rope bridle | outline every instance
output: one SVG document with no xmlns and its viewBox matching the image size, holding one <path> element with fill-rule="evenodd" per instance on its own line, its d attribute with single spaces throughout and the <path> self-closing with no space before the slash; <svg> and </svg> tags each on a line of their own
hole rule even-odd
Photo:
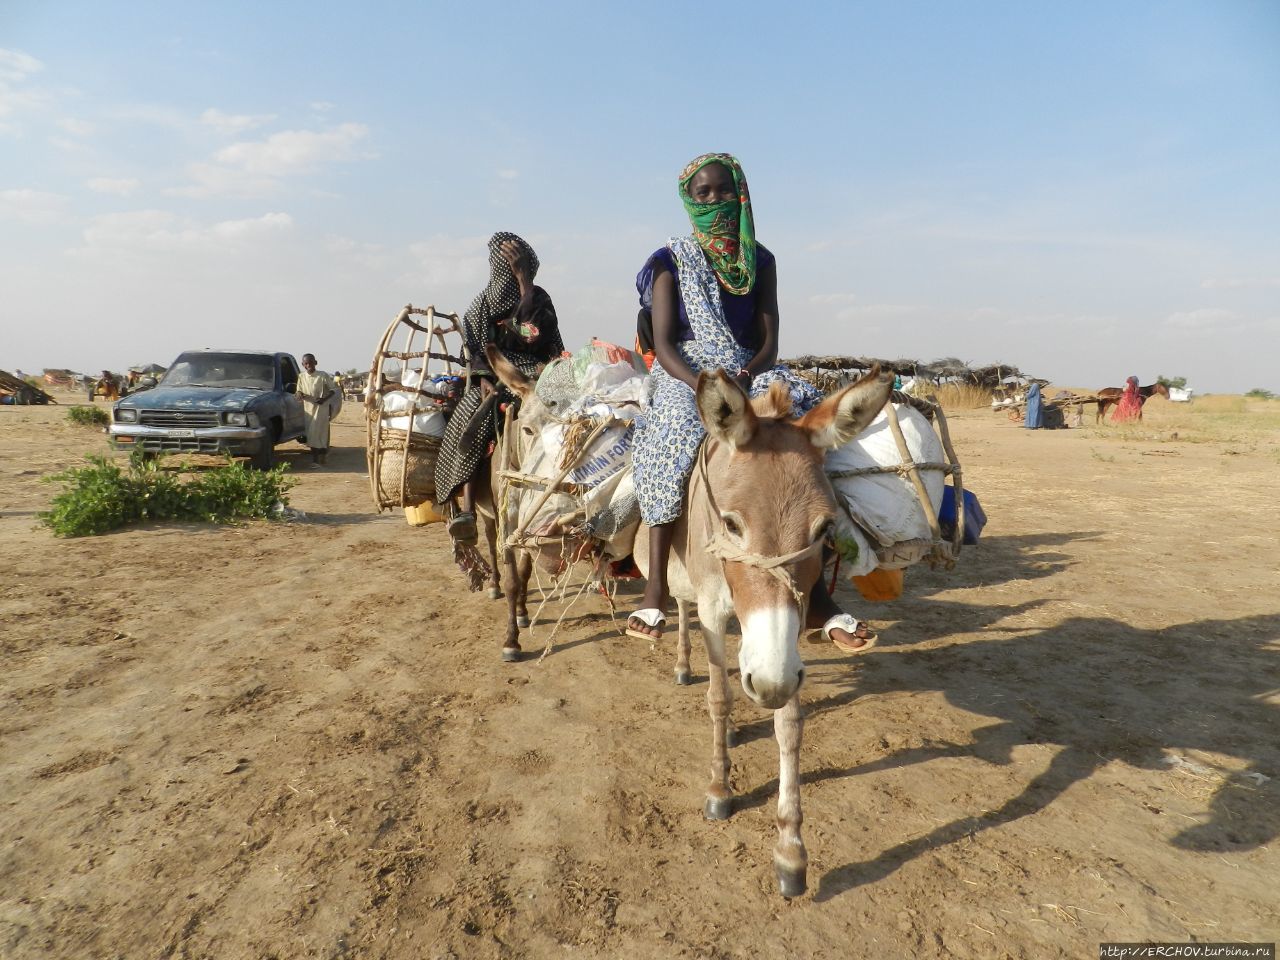
<svg viewBox="0 0 1280 960">
<path fill-rule="evenodd" d="M 820 554 L 826 540 L 826 530 L 821 531 L 808 545 L 788 554 L 769 556 L 742 549 L 731 542 L 725 534 L 725 526 L 718 509 L 707 471 L 708 449 L 713 440 L 707 437 L 698 453 L 698 469 L 706 494 L 706 511 L 710 537 L 706 545 L 707 552 L 721 560 L 722 564 L 732 562 L 748 565 L 768 573 L 784 585 L 796 600 L 802 622 L 807 612 L 807 596 L 796 584 L 793 566 L 808 557 Z"/>
</svg>

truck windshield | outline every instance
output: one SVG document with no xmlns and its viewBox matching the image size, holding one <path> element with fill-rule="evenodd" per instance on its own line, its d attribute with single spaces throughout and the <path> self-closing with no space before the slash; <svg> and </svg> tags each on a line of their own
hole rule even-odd
<svg viewBox="0 0 1280 960">
<path fill-rule="evenodd" d="M 275 386 L 274 358 L 248 354 L 222 353 L 182 354 L 170 368 L 161 382 L 167 386 L 194 386 L 246 388 L 270 390 Z"/>
</svg>

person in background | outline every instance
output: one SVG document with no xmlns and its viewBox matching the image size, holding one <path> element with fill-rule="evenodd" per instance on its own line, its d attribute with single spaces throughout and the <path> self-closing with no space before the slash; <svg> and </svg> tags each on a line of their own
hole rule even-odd
<svg viewBox="0 0 1280 960">
<path fill-rule="evenodd" d="M 1124 422 L 1142 419 L 1142 398 L 1139 393 L 1139 384 L 1137 376 L 1129 376 L 1119 401 L 1112 415 L 1112 422 Z"/>
<path fill-rule="evenodd" d="M 1039 383 L 1033 381 L 1027 391 L 1025 400 L 1026 406 L 1025 410 L 1024 427 L 1028 429 L 1040 429 L 1045 426 L 1044 421 L 1044 408 L 1041 387 Z"/>
<path fill-rule="evenodd" d="M 317 362 L 314 354 L 306 353 L 302 358 L 303 371 L 297 381 L 296 395 L 302 401 L 306 431 L 305 441 L 311 451 L 314 469 L 326 463 L 330 440 L 330 425 L 331 401 L 337 387 L 331 375 L 317 369 Z"/>
<path fill-rule="evenodd" d="M 540 263 L 529 244 L 511 232 L 497 232 L 488 241 L 490 276 L 487 286 L 475 298 L 463 317 L 464 334 L 473 380 L 450 416 L 435 467 L 436 502 L 442 504 L 459 494 L 459 502 L 447 530 L 457 543 L 474 543 L 478 538 L 474 508 L 473 481 L 480 467 L 486 462 L 497 434 L 497 406 L 514 402 L 516 397 L 498 383 L 489 368 L 484 348 L 492 343 L 527 376 L 536 377 L 544 364 L 565 352 L 554 306 L 546 290 L 533 284 Z"/>
</svg>

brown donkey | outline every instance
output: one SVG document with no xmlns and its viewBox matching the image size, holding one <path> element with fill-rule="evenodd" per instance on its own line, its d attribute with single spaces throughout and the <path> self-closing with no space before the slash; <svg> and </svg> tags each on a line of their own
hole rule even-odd
<svg viewBox="0 0 1280 960">
<path fill-rule="evenodd" d="M 518 490 L 506 504 L 496 503 L 495 491 L 503 490 L 499 475 L 503 470 L 512 469 L 550 478 L 554 470 L 542 447 L 542 427 L 553 413 L 534 391 L 535 381 L 521 373 L 494 345 L 488 345 L 486 354 L 490 368 L 520 400 L 519 416 L 508 422 L 490 463 L 484 504 L 477 498 L 477 507 L 484 517 L 486 533 L 491 553 L 496 557 L 496 529 L 499 513 L 507 536 L 529 517 L 528 511 L 540 497 Z M 503 661 L 518 662 L 522 653 L 519 641 L 520 630 L 531 626 L 527 606 L 528 586 L 537 557 L 532 549 L 504 542 L 501 546 L 502 590 L 490 590 L 490 597 L 507 595 L 508 620 L 501 653 Z M 558 513 L 572 510 L 575 505 L 568 495 L 555 494 L 545 502 L 538 514 L 549 518 Z M 562 541 L 559 559 L 576 556 L 587 544 L 566 534 Z"/>
<path fill-rule="evenodd" d="M 726 819 L 732 812 L 727 735 L 732 695 L 726 667 L 725 635 L 730 617 L 736 614 L 741 627 L 738 661 L 742 689 L 754 703 L 774 711 L 775 733 L 780 752 L 777 844 L 773 861 L 783 897 L 800 896 L 806 889 L 807 854 L 800 831 L 799 755 L 804 721 L 799 692 L 805 673 L 798 646 L 807 597 L 822 568 L 821 550 L 838 509 L 823 468 L 824 452 L 851 440 L 873 420 L 889 398 L 893 380 L 875 368 L 866 377 L 836 393 L 798 420 L 791 418 L 789 396 L 780 385 L 753 401 L 722 371 L 700 374 L 696 394 L 698 410 L 707 432 L 674 533 L 668 580 L 676 600 L 696 602 L 709 664 L 708 704 L 713 730 L 712 773 L 704 810 L 708 819 Z M 634 551 L 639 560 L 647 559 L 647 528 L 642 526 Z"/>
<path fill-rule="evenodd" d="M 742 689 L 756 704 L 775 711 L 775 731 L 780 753 L 778 817 L 779 837 L 773 857 L 782 895 L 796 897 L 806 891 L 807 853 L 800 833 L 799 754 L 804 720 L 798 693 L 805 673 L 798 646 L 808 594 L 821 572 L 823 546 L 838 507 L 823 468 L 824 452 L 852 439 L 872 421 L 888 400 L 893 380 L 874 368 L 867 376 L 830 397 L 799 420 L 791 418 L 789 397 L 781 386 L 753 401 L 723 372 L 700 374 L 696 396 L 699 413 L 708 433 L 689 484 L 684 510 L 675 528 L 668 580 L 680 613 L 677 679 L 688 682 L 687 605 L 696 601 L 709 664 L 708 704 L 713 730 L 712 775 L 703 811 L 709 819 L 726 819 L 732 812 L 728 750 L 729 719 L 732 697 L 727 670 L 725 636 L 730 617 L 736 615 L 742 627 L 738 659 Z M 542 409 L 531 382 L 495 352 L 489 363 L 502 382 L 523 398 L 515 450 L 532 450 Z M 507 589 L 511 615 L 504 657 L 512 645 L 517 656 L 515 591 L 524 572 L 509 552 Z M 633 551 L 643 568 L 648 558 L 647 527 L 641 526 Z"/>
<path fill-rule="evenodd" d="M 1106 410 L 1118 404 L 1123 393 L 1123 388 L 1117 387 L 1107 387 L 1099 389 L 1096 393 L 1098 399 L 1095 415 L 1095 423 L 1101 422 L 1105 418 Z M 1168 398 L 1168 389 L 1163 383 L 1156 383 L 1139 387 L 1138 392 L 1140 400 L 1140 405 L 1138 419 L 1141 420 L 1141 407 L 1152 395 L 1159 395 Z"/>
</svg>

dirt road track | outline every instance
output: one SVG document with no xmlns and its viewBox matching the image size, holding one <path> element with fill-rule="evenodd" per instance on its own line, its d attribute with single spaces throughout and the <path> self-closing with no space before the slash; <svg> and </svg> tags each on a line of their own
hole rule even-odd
<svg viewBox="0 0 1280 960">
<path fill-rule="evenodd" d="M 293 499 L 306 521 L 233 527 L 157 526 L 62 542 L 33 525 L 52 490 L 38 478 L 102 446 L 101 434 L 65 424 L 58 409 L 0 409 L 0 556 L 5 557 L 0 622 L 0 957 L 9 958 L 865 957 L 1090 957 L 1100 940 L 1275 940 L 1280 933 L 1276 891 L 1280 888 L 1280 533 L 1274 486 L 1280 440 L 1229 457 L 1223 444 L 1101 439 L 1090 431 L 1028 432 L 979 412 L 952 420 L 967 479 L 992 517 L 983 543 L 952 573 L 910 570 L 903 600 L 857 607 L 881 629 L 881 646 L 858 659 L 806 640 L 808 719 L 802 763 L 811 893 L 791 903 L 777 897 L 770 866 L 777 754 L 768 717 L 737 697 L 742 744 L 732 752 L 739 810 L 727 823 L 706 823 L 699 814 L 710 761 L 704 663 L 695 644 L 695 687 L 672 685 L 670 639 L 658 650 L 619 636 L 600 598 L 582 601 L 544 664 L 498 662 L 503 606 L 464 591 L 439 527 L 419 531 L 370 510 L 358 428 L 339 423 L 330 470 L 302 472 Z"/>
</svg>

